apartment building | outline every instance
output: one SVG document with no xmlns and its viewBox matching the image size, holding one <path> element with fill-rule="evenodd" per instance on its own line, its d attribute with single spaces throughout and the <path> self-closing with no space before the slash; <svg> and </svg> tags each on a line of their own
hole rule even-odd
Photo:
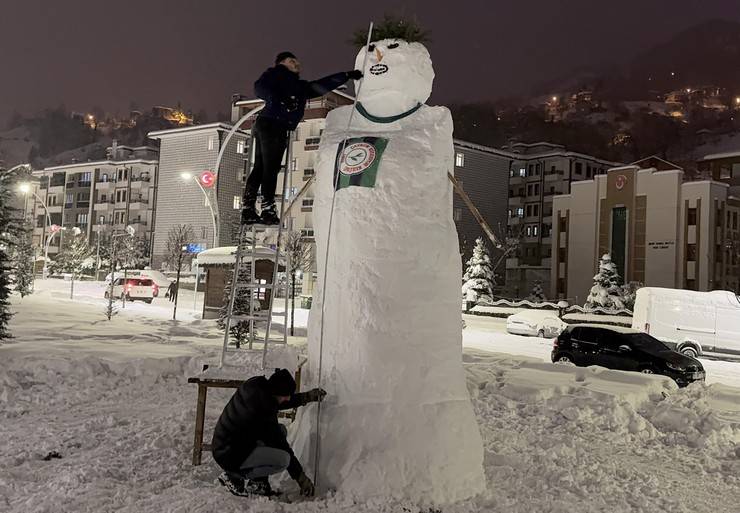
<svg viewBox="0 0 740 513">
<path fill-rule="evenodd" d="M 561 145 L 541 142 L 530 144 L 518 143 L 503 147 L 502 150 L 513 155 L 509 173 L 508 225 L 511 232 L 519 236 L 522 241 L 517 255 L 506 260 L 506 294 L 515 297 L 527 297 L 537 282 L 541 282 L 544 290 L 551 290 L 553 209 L 553 198 L 557 195 L 568 194 L 573 183 L 603 175 L 607 170 L 620 164 L 579 153 L 569 151 Z"/>
<path fill-rule="evenodd" d="M 517 158 L 516 154 L 461 140 L 455 138 L 454 143 L 455 158 L 454 163 L 454 175 L 483 217 L 497 235 L 504 237 L 507 232 L 507 203 L 509 174 L 512 162 Z M 477 238 L 481 237 L 488 243 L 488 238 L 460 196 L 454 193 L 453 206 L 453 215 L 458 234 L 461 254 L 464 260 L 470 257 Z M 491 244 L 488 248 L 493 249 Z"/>
<path fill-rule="evenodd" d="M 153 227 L 158 171 L 158 149 L 148 146 L 135 147 L 119 146 L 115 141 L 108 151 L 108 159 L 94 162 L 83 162 L 51 167 L 33 172 L 35 192 L 48 208 L 51 222 L 47 222 L 44 206 L 35 195 L 29 194 L 25 202 L 27 213 L 34 217 L 33 244 L 42 249 L 50 232 L 50 224 L 63 227 L 58 236 L 52 238 L 49 247 L 50 257 L 58 253 L 67 231 L 75 227 L 87 235 L 89 243 L 93 245 L 115 233 L 123 231 L 128 224 L 136 229 L 136 236 L 143 238 L 150 244 Z"/>
<path fill-rule="evenodd" d="M 729 195 L 730 185 L 712 180 L 685 182 L 682 169 L 662 170 L 631 165 L 609 169 L 606 174 L 572 184 L 570 192 L 553 198 L 553 214 L 555 226 L 551 239 L 553 262 L 551 270 L 551 296 L 583 304 L 592 285 L 601 255 L 609 252 L 624 282 L 636 281 L 649 286 L 676 288 L 704 291 L 719 289 L 738 291 L 740 284 L 740 229 L 738 223 L 740 212 L 740 199 Z"/>
<path fill-rule="evenodd" d="M 212 123 L 203 125 L 191 126 L 150 132 L 147 137 L 160 142 L 159 177 L 157 191 L 156 228 L 153 235 L 152 254 L 152 267 L 161 268 L 167 257 L 167 243 L 171 229 L 179 225 L 189 225 L 193 228 L 194 242 L 205 249 L 232 244 L 238 231 L 241 203 L 247 160 L 249 133 L 238 129 L 224 150 L 217 180 L 201 188 L 199 181 L 205 172 L 215 172 L 217 158 L 227 135 L 233 127 L 226 123 Z"/>
</svg>

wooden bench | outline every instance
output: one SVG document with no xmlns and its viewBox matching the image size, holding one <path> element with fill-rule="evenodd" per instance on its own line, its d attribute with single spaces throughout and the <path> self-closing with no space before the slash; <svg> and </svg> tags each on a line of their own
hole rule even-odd
<svg viewBox="0 0 740 513">
<path fill-rule="evenodd" d="M 193 383 L 198 385 L 197 403 L 195 424 L 194 439 L 192 462 L 193 465 L 200 465 L 203 451 L 211 451 L 212 448 L 210 443 L 203 443 L 205 414 L 208 388 L 229 388 L 236 389 L 246 380 L 222 378 L 196 377 L 188 378 L 188 383 Z M 295 373 L 294 378 L 296 382 L 296 391 L 300 391 L 301 377 L 301 369 L 306 360 L 302 360 L 299 364 Z M 278 417 L 295 420 L 297 409 L 289 411 L 282 411 L 278 413 Z M 207 369 L 205 365 L 203 371 Z"/>
</svg>

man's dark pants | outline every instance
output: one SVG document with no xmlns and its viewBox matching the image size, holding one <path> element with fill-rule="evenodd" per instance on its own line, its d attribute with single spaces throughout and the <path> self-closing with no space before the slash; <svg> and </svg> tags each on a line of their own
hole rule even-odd
<svg viewBox="0 0 740 513">
<path fill-rule="evenodd" d="M 258 117 L 253 128 L 255 151 L 255 159 L 254 166 L 247 180 L 242 204 L 246 208 L 255 206 L 258 191 L 261 185 L 262 199 L 262 208 L 273 206 L 275 202 L 275 193 L 277 178 L 281 165 L 284 153 L 287 147 L 288 131 L 282 123 L 268 118 Z"/>
</svg>

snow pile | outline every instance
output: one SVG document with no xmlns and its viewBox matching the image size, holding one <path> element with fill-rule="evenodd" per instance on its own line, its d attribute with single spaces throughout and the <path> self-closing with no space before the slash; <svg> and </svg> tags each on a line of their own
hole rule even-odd
<svg viewBox="0 0 740 513">
<path fill-rule="evenodd" d="M 319 279 L 309 323 L 309 386 L 318 383 L 321 330 L 321 288 L 326 287 L 323 351 L 320 384 L 330 395 L 321 408 L 319 486 L 364 499 L 382 496 L 434 504 L 449 503 L 477 495 L 484 487 L 482 443 L 465 385 L 461 360 L 460 301 L 461 264 L 452 212 L 452 191 L 447 174 L 453 167 L 452 122 L 447 108 L 424 106 L 397 121 L 374 121 L 355 111 L 351 129 L 346 132 L 351 107 L 336 108 L 329 114 L 319 150 L 314 203 Z M 431 86 L 431 62 L 422 45 L 391 41 L 376 42 L 360 97 L 372 115 L 389 115 L 379 107 L 385 101 L 403 111 L 405 101 L 425 101 Z M 315 466 L 316 405 L 303 409 L 295 436 L 295 451 L 308 469 Z M 335 199 L 330 251 L 325 262 L 335 167 L 342 169 Z M 337 155 L 346 136 L 357 142 L 349 144 L 338 163 Z M 364 170 L 376 172 L 355 182 L 352 176 Z M 329 270 L 324 283 L 323 269 Z"/>
<path fill-rule="evenodd" d="M 302 359 L 296 347 L 271 344 L 264 359 L 265 363 L 263 370 L 263 353 L 262 349 L 249 350 L 245 349 L 237 350 L 229 348 L 222 368 L 218 368 L 218 362 L 209 362 L 207 369 L 198 375 L 202 377 L 209 378 L 244 379 L 258 375 L 265 375 L 269 377 L 276 368 L 286 368 L 294 375 Z"/>
</svg>

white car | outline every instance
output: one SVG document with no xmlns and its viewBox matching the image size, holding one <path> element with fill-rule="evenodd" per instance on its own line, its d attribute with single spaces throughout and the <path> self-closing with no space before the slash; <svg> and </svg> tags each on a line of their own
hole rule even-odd
<svg viewBox="0 0 740 513">
<path fill-rule="evenodd" d="M 121 278 L 116 279 L 113 285 L 113 298 L 124 298 L 128 301 L 141 300 L 147 303 L 151 303 L 154 297 L 158 296 L 158 287 L 151 279 L 145 278 Z M 107 287 L 104 294 L 105 298 L 108 299 L 110 294 L 110 287 Z"/>
<path fill-rule="evenodd" d="M 548 310 L 526 310 L 510 316 L 507 319 L 507 332 L 511 334 L 552 338 L 558 336 L 568 325 L 559 319 L 556 312 Z"/>
</svg>

